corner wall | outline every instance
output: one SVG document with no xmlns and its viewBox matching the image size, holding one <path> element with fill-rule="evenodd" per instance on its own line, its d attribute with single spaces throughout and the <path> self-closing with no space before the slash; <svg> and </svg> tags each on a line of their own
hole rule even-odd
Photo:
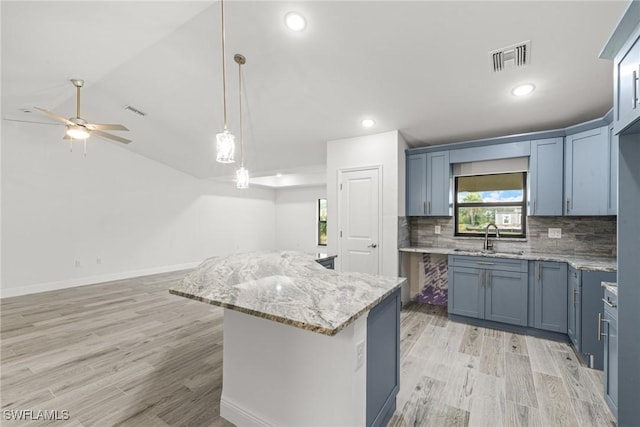
<svg viewBox="0 0 640 427">
<path fill-rule="evenodd" d="M 68 143 L 51 137 L 50 126 L 2 123 L 2 297 L 18 295 L 191 267 L 210 256 L 243 251 L 271 249 L 275 246 L 275 212 L 274 191 L 254 188 L 244 191 L 236 190 L 233 184 L 222 184 L 198 179 L 146 158 L 117 145 L 103 140 L 89 140 L 87 157 L 83 156 L 81 144 L 75 143 L 73 152 L 69 152 Z"/>
<path fill-rule="evenodd" d="M 399 164 L 404 162 L 404 144 L 397 130 L 367 136 L 331 141 L 327 142 L 327 185 L 328 217 L 335 220 L 328 221 L 328 240 L 327 253 L 339 254 L 337 219 L 339 214 L 337 209 L 338 195 L 338 180 L 340 171 L 344 169 L 382 166 L 381 182 L 382 186 L 382 233 L 379 244 L 382 253 L 380 269 L 381 275 L 397 277 L 399 272 L 398 237 L 399 191 L 404 193 L 404 186 L 400 190 Z M 340 256 L 336 260 L 336 269 L 341 270 Z"/>
</svg>

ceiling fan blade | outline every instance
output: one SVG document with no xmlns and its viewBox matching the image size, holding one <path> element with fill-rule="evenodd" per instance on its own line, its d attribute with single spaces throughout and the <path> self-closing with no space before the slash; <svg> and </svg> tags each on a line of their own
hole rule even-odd
<svg viewBox="0 0 640 427">
<path fill-rule="evenodd" d="M 90 123 L 85 125 L 88 129 L 93 130 L 112 130 L 127 131 L 130 130 L 126 127 L 120 124 L 94 124 Z"/>
<path fill-rule="evenodd" d="M 74 123 L 67 119 L 52 112 L 42 108 L 38 107 L 34 107 L 35 109 L 49 117 L 53 119 L 66 125 L 73 125 Z"/>
<path fill-rule="evenodd" d="M 92 129 L 91 134 L 102 138 L 109 139 L 126 144 L 132 142 L 131 140 L 114 135 L 98 130 L 93 130 Z"/>
<path fill-rule="evenodd" d="M 7 118 L 3 118 L 3 120 L 8 121 L 18 122 L 25 123 L 37 124 L 50 125 L 59 126 L 62 124 L 57 123 L 45 122 L 31 121 L 27 120 L 23 120 Z"/>
</svg>

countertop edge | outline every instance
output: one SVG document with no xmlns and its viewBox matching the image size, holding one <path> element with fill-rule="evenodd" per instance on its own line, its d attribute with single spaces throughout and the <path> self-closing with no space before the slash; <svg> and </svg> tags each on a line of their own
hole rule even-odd
<svg viewBox="0 0 640 427">
<path fill-rule="evenodd" d="M 488 253 L 486 254 L 462 251 L 455 251 L 454 249 L 431 247 L 406 247 L 398 249 L 400 252 L 415 253 L 428 253 L 446 255 L 453 255 L 496 258 L 515 259 L 535 261 L 565 262 L 571 266 L 579 270 L 610 272 L 617 272 L 617 265 L 599 265 L 594 263 L 601 263 L 605 264 L 612 262 L 610 261 L 599 261 L 595 260 L 591 261 L 585 259 L 578 256 L 568 256 L 552 254 L 529 253 L 525 253 L 521 255 L 505 253 Z"/>
<path fill-rule="evenodd" d="M 212 305 L 232 310 L 273 321 L 305 330 L 329 336 L 333 336 L 340 332 L 368 311 L 374 307 L 404 284 L 407 279 L 398 277 L 398 283 L 378 297 L 373 300 L 336 327 L 332 329 L 297 321 L 284 317 L 249 309 L 244 307 L 226 303 L 190 294 L 174 289 L 169 289 L 169 293 L 175 295 L 187 298 Z"/>
</svg>

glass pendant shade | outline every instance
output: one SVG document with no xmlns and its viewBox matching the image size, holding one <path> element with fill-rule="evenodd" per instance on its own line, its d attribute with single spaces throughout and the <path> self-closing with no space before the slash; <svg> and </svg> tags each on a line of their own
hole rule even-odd
<svg viewBox="0 0 640 427">
<path fill-rule="evenodd" d="M 242 167 L 236 170 L 236 180 L 237 188 L 240 189 L 244 189 L 249 187 L 249 171 L 243 167 Z"/>
<path fill-rule="evenodd" d="M 234 163 L 235 161 L 234 157 L 235 153 L 235 139 L 234 135 L 233 135 L 226 130 L 220 133 L 216 134 L 216 161 L 222 163 Z"/>
<path fill-rule="evenodd" d="M 90 136 L 89 132 L 83 127 L 78 125 L 68 125 L 66 133 L 70 138 L 79 140 L 86 139 Z"/>
</svg>

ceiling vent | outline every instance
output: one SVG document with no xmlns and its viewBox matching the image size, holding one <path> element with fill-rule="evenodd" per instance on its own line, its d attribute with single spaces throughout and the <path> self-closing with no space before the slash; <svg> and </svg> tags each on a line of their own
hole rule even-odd
<svg viewBox="0 0 640 427">
<path fill-rule="evenodd" d="M 489 57 L 493 71 L 498 72 L 513 68 L 517 68 L 529 65 L 531 61 L 531 41 L 527 41 L 489 52 Z"/>
<path fill-rule="evenodd" d="M 130 105 L 125 106 L 125 110 L 129 111 L 139 116 L 143 117 L 147 115 L 148 114 Z"/>
</svg>

